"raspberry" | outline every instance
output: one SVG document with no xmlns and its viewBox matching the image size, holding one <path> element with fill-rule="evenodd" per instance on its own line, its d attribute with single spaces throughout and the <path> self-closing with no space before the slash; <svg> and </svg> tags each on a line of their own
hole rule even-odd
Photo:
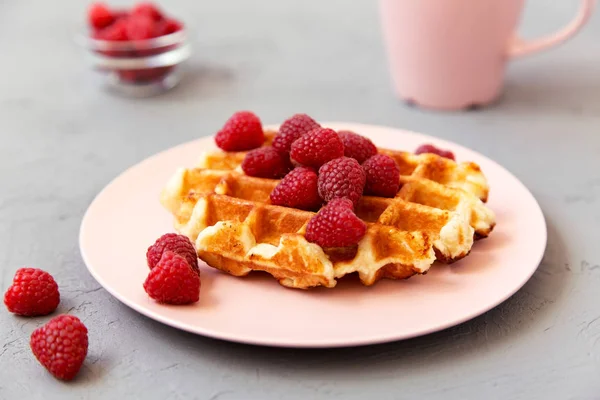
<svg viewBox="0 0 600 400">
<path fill-rule="evenodd" d="M 316 167 L 317 168 L 329 161 L 344 155 L 344 149 L 342 141 L 339 136 L 334 130 L 326 128 L 317 128 L 301 137 L 294 142 L 291 147 L 290 155 L 293 160 L 303 165 Z"/>
<path fill-rule="evenodd" d="M 343 198 L 333 200 L 316 214 L 308 223 L 306 230 L 305 238 L 309 241 L 317 244 L 322 247 L 347 247 L 355 245 L 362 239 L 366 232 L 366 224 L 354 214 L 351 201 L 347 199 Z"/>
<path fill-rule="evenodd" d="M 166 250 L 163 254 L 160 260 L 150 272 L 143 286 L 147 294 L 152 298 L 160 303 L 178 305 L 189 304 L 199 301 L 200 284 L 200 277 L 187 262 L 183 257 L 171 251 Z"/>
<path fill-rule="evenodd" d="M 51 320 L 46 324 L 35 330 L 30 337 L 30 346 L 33 353 L 38 360 L 52 375 L 61 380 L 70 381 L 76 376 L 82 365 L 87 354 L 88 348 L 88 331 L 84 324 L 76 317 L 71 315 L 59 315 Z"/>
<path fill-rule="evenodd" d="M 271 147 L 260 147 L 262 148 L 254 149 L 247 153 L 241 165 L 243 171 L 250 176 L 274 179 L 279 179 L 286 175 L 292 167 L 287 157 Z"/>
<path fill-rule="evenodd" d="M 155 21 L 160 21 L 163 17 L 162 13 L 157 6 L 151 3 L 147 2 L 143 2 L 138 4 L 133 8 L 132 13 L 134 15 L 141 15 L 149 17 Z"/>
<path fill-rule="evenodd" d="M 400 185 L 399 179 L 400 175 L 400 171 L 398 166 L 392 158 L 383 154 L 378 154 L 371 157 L 364 162 L 362 166 L 365 172 L 366 179 L 365 190 L 365 194 L 386 197 L 394 197 L 398 192 Z"/>
<path fill-rule="evenodd" d="M 283 122 L 280 127 L 278 132 L 273 141 L 273 147 L 283 153 L 289 153 L 293 142 L 305 134 L 321 126 L 318 123 L 306 114 L 295 114 L 290 118 Z"/>
<path fill-rule="evenodd" d="M 128 40 L 127 32 L 128 28 L 128 23 L 126 18 L 123 18 L 116 21 L 111 25 L 101 30 L 96 33 L 95 38 L 98 39 L 108 41 L 124 41 Z"/>
<path fill-rule="evenodd" d="M 183 25 L 178 21 L 174 19 L 166 19 L 166 20 L 159 22 L 156 30 L 157 36 L 168 35 L 179 31 L 183 29 Z"/>
<path fill-rule="evenodd" d="M 50 274 L 42 270 L 33 268 L 21 268 L 16 271 L 14 276 L 12 285 L 9 287 L 4 296 L 4 302 L 8 310 L 13 313 L 24 316 L 40 316 L 52 313 L 57 307 L 60 301 L 60 297 L 58 285 Z"/>
<path fill-rule="evenodd" d="M 347 198 L 352 201 L 355 206 L 362 195 L 366 179 L 364 170 L 355 159 L 346 157 L 340 157 L 325 164 L 319 169 L 318 188 L 321 197 L 328 202 L 336 198 Z"/>
<path fill-rule="evenodd" d="M 356 159 L 361 164 L 367 159 L 377 153 L 377 149 L 370 139 L 350 131 L 339 131 L 338 133 L 344 145 L 344 156 Z"/>
<path fill-rule="evenodd" d="M 98 29 L 102 29 L 107 27 L 115 21 L 115 17 L 106 4 L 102 3 L 93 3 L 88 10 L 88 22 L 93 28 Z"/>
<path fill-rule="evenodd" d="M 322 201 L 318 193 L 318 177 L 316 173 L 313 169 L 306 167 L 297 167 L 284 177 L 274 189 L 270 196 L 271 204 L 307 210 L 314 210 L 320 208 Z"/>
<path fill-rule="evenodd" d="M 250 150 L 259 147 L 263 144 L 265 139 L 261 121 L 254 113 L 247 111 L 239 111 L 229 118 L 221 130 L 216 134 L 215 139 L 217 146 L 226 151 L 241 151 Z"/>
<path fill-rule="evenodd" d="M 129 40 L 146 40 L 155 37 L 156 30 L 156 26 L 155 22 L 151 17 L 144 15 L 131 15 L 127 20 L 127 36 Z"/>
<path fill-rule="evenodd" d="M 168 233 L 163 235 L 155 241 L 155 243 L 148 248 L 146 253 L 147 263 L 150 269 L 153 269 L 159 262 L 165 251 L 171 251 L 179 255 L 185 259 L 190 267 L 199 272 L 197 253 L 194 246 L 188 237 L 174 233 Z"/>
<path fill-rule="evenodd" d="M 454 155 L 451 151 L 438 148 L 436 146 L 429 144 L 424 144 L 420 146 L 415 150 L 415 154 L 420 154 L 427 153 L 436 154 L 442 157 L 447 158 L 452 160 L 456 160 Z"/>
</svg>

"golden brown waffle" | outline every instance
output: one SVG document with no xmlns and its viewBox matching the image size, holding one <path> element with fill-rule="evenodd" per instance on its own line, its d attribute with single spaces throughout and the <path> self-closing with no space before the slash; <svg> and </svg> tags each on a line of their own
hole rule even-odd
<svg viewBox="0 0 600 400">
<path fill-rule="evenodd" d="M 400 167 L 402 186 L 395 198 L 363 196 L 356 209 L 356 215 L 367 223 L 367 233 L 357 246 L 350 248 L 323 248 L 304 239 L 306 224 L 315 213 L 270 204 L 269 195 L 279 181 L 247 176 L 239 168 L 245 154 L 217 151 L 204 154 L 197 168 L 178 170 L 162 192 L 161 203 L 175 216 L 175 228 L 195 242 L 199 257 L 209 265 L 236 276 L 243 276 L 254 270 L 267 271 L 286 287 L 303 288 L 316 286 L 335 287 L 338 278 L 356 272 L 364 285 L 371 285 L 381 278 L 401 279 L 426 272 L 435 260 L 451 262 L 466 256 L 470 251 L 475 238 L 487 237 L 495 225 L 494 213 L 484 205 L 489 190 L 485 177 L 476 164 L 455 162 L 432 154 L 415 155 L 410 153 L 379 149 L 381 153 L 391 156 Z M 271 141 L 274 133 L 268 132 L 267 143 Z"/>
</svg>

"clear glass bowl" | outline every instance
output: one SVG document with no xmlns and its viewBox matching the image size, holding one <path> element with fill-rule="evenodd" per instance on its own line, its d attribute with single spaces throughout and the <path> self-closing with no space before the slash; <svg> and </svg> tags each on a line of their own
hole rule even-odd
<svg viewBox="0 0 600 400">
<path fill-rule="evenodd" d="M 78 41 L 86 50 L 88 60 L 92 67 L 105 75 L 105 81 L 109 88 L 121 94 L 138 97 L 152 96 L 167 91 L 178 84 L 181 76 L 178 70 L 180 66 L 191 54 L 191 48 L 187 40 L 187 32 L 185 29 L 174 33 L 148 40 L 134 41 L 108 41 L 96 39 L 82 34 L 78 36 Z"/>
</svg>

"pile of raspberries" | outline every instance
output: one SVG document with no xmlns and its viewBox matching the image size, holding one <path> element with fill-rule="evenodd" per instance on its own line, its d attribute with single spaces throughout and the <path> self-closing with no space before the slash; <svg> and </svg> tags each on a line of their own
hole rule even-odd
<svg viewBox="0 0 600 400">
<path fill-rule="evenodd" d="M 284 121 L 270 146 L 264 146 L 265 137 L 261 121 L 253 112 L 239 111 L 229 118 L 215 137 L 216 145 L 226 152 L 247 151 L 241 167 L 248 176 L 280 180 L 270 195 L 270 204 L 318 212 L 307 224 L 305 239 L 324 248 L 356 246 L 366 232 L 368 226 L 354 213 L 363 194 L 382 197 L 395 197 L 400 187 L 400 170 L 394 159 L 384 154 L 380 154 L 371 140 L 354 132 L 344 130 L 336 131 L 322 126 L 307 114 L 296 114 Z M 414 153 L 434 153 L 444 157 L 455 159 L 452 153 L 427 144 L 419 147 Z"/>
<path fill-rule="evenodd" d="M 118 10 L 109 8 L 109 6 L 101 2 L 96 2 L 89 6 L 87 17 L 87 21 L 92 31 L 92 37 L 96 39 L 111 41 L 131 41 L 146 40 L 174 33 L 183 29 L 182 23 L 176 19 L 166 16 L 155 4 L 148 2 L 141 2 L 132 7 L 131 10 L 120 9 Z"/>
</svg>

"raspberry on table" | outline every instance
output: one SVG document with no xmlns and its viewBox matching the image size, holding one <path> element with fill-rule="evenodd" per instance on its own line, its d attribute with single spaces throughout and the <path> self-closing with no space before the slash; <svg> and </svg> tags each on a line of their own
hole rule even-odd
<svg viewBox="0 0 600 400">
<path fill-rule="evenodd" d="M 131 15 L 127 20 L 127 36 L 129 40 L 145 40 L 150 39 L 156 36 L 156 24 L 154 20 L 149 16 L 145 15 Z"/>
<path fill-rule="evenodd" d="M 181 305 L 193 303 L 199 301 L 199 296 L 201 283 L 199 274 L 189 265 L 185 258 L 171 251 L 166 250 L 163 254 L 160 260 L 150 272 L 143 285 L 146 292 L 152 299 L 164 304 Z"/>
<path fill-rule="evenodd" d="M 306 114 L 295 114 L 280 125 L 277 135 L 275 136 L 272 144 L 274 148 L 283 153 L 289 153 L 292 143 L 305 134 L 321 126 L 316 121 Z"/>
<path fill-rule="evenodd" d="M 159 8 L 155 5 L 149 2 L 142 2 L 134 6 L 132 10 L 132 15 L 141 15 L 149 17 L 155 21 L 159 21 L 163 19 L 163 15 Z"/>
<path fill-rule="evenodd" d="M 318 192 L 318 178 L 317 174 L 312 168 L 306 167 L 297 167 L 285 176 L 272 191 L 270 198 L 272 204 L 282 206 L 307 210 L 315 210 L 319 208 L 323 202 Z"/>
<path fill-rule="evenodd" d="M 30 347 L 37 360 L 56 378 L 67 381 L 71 380 L 76 376 L 82 365 L 87 355 L 88 347 L 88 331 L 84 324 L 76 317 L 71 315 L 59 315 L 51 320 L 47 323 L 33 332 L 30 338 Z"/>
<path fill-rule="evenodd" d="M 455 160 L 455 156 L 454 155 L 451 151 L 447 150 L 441 149 L 431 144 L 424 144 L 420 146 L 415 150 L 415 154 L 419 154 L 428 153 L 435 154 L 448 159 Z"/>
<path fill-rule="evenodd" d="M 400 187 L 400 171 L 398 166 L 392 158 L 383 154 L 376 154 L 365 161 L 362 166 L 365 172 L 366 182 L 364 192 L 366 194 L 385 197 L 395 197 Z"/>
<path fill-rule="evenodd" d="M 307 241 L 317 244 L 322 247 L 347 247 L 356 245 L 364 236 L 366 232 L 366 224 L 354 214 L 352 202 L 348 199 L 344 198 L 339 198 L 331 201 L 316 214 L 309 222 L 306 229 L 305 237 Z"/>
<path fill-rule="evenodd" d="M 316 128 L 293 142 L 291 148 L 290 157 L 301 165 L 310 166 L 317 168 L 329 161 L 344 156 L 344 146 L 338 134 L 334 130 L 327 128 Z"/>
<path fill-rule="evenodd" d="M 166 251 L 171 251 L 185 258 L 190 267 L 195 271 L 199 272 L 197 253 L 194 246 L 188 237 L 174 233 L 168 233 L 163 235 L 159 238 L 148 248 L 146 253 L 147 263 L 150 269 L 153 269 L 158 263 Z"/>
<path fill-rule="evenodd" d="M 8 310 L 12 313 L 24 316 L 42 316 L 52 313 L 57 307 L 60 302 L 60 295 L 58 285 L 50 274 L 40 269 L 32 268 L 20 268 L 15 273 L 12 284 L 5 293 L 4 298 L 4 302 Z"/>
<path fill-rule="evenodd" d="M 348 198 L 355 206 L 363 194 L 366 178 L 365 173 L 362 167 L 355 159 L 347 157 L 341 157 L 330 161 L 322 166 L 319 170 L 318 185 L 319 195 L 327 202 L 337 198 Z"/>
<path fill-rule="evenodd" d="M 265 139 L 261 121 L 254 113 L 247 111 L 238 111 L 231 116 L 226 122 L 222 129 L 218 131 L 215 137 L 215 141 L 218 147 L 226 151 L 245 151 L 260 147 L 264 143 Z"/>
<path fill-rule="evenodd" d="M 108 7 L 105 3 L 97 2 L 89 6 L 88 13 L 88 23 L 94 28 L 98 29 L 102 29 L 107 27 L 112 24 L 115 20 L 115 16 Z"/>
<path fill-rule="evenodd" d="M 377 153 L 377 149 L 371 140 L 354 132 L 342 130 L 343 131 L 337 131 L 344 145 L 344 156 L 356 159 L 361 164 L 367 159 Z"/>
<path fill-rule="evenodd" d="M 241 166 L 242 170 L 249 176 L 274 179 L 278 179 L 283 177 L 291 170 L 292 166 L 287 156 L 279 152 L 269 145 L 268 147 L 261 147 L 250 151 L 246 154 Z"/>
</svg>

